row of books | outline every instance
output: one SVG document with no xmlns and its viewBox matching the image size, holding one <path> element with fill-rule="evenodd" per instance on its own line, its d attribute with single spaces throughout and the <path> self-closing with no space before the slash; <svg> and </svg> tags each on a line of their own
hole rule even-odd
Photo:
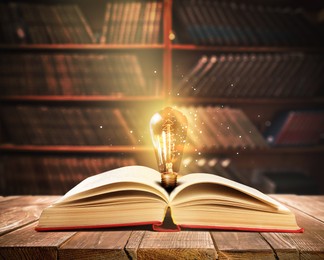
<svg viewBox="0 0 324 260">
<path fill-rule="evenodd" d="M 136 1 L 118 1 L 113 1 L 107 2 L 102 35 L 100 41 L 102 43 L 129 44 L 156 44 L 161 42 L 162 15 L 163 3 L 161 0 L 155 1 L 148 1 L 144 0 Z"/>
<path fill-rule="evenodd" d="M 151 145 L 148 121 L 150 120 L 143 113 L 137 110 L 125 108 L 121 109 L 113 108 L 85 107 L 35 106 L 25 105 L 9 106 L 1 107 L 0 114 L 0 120 L 5 142 L 20 145 L 24 144 L 43 145 L 138 145 Z M 278 118 L 274 118 L 270 125 L 262 135 L 242 110 L 235 108 L 211 106 L 199 107 L 178 107 L 187 117 L 189 126 L 186 145 L 190 149 L 195 149 L 198 153 L 211 149 L 242 149 L 265 148 L 270 144 L 275 146 L 286 145 L 314 145 L 322 143 L 324 138 L 324 114 L 323 110 L 315 111 L 291 111 L 282 113 Z"/>
<path fill-rule="evenodd" d="M 187 116 L 188 122 L 187 145 L 195 149 L 199 153 L 201 149 L 249 149 L 267 147 L 267 144 L 262 135 L 242 110 L 235 108 L 212 106 L 203 107 L 201 106 L 195 107 L 179 107 L 179 110 Z"/>
<path fill-rule="evenodd" d="M 5 139 L 9 143 L 20 145 L 26 144 L 41 145 L 104 145 L 108 146 L 119 145 L 134 145 L 141 144 L 141 137 L 137 136 L 142 132 L 135 131 L 133 127 L 134 118 L 138 117 L 135 111 L 129 109 L 107 108 L 89 107 L 83 108 L 79 107 L 43 106 L 16 105 L 18 106 L 5 106 L 1 108 L 0 113 Z"/>
<path fill-rule="evenodd" d="M 47 195 L 60 195 L 64 194 L 73 187 L 87 177 L 109 170 L 125 166 L 136 165 L 136 160 L 132 157 L 117 157 L 119 156 L 104 157 L 92 156 L 94 157 L 74 156 L 34 156 L 28 155 L 10 156 L 0 156 L 0 162 L 1 168 L 0 191 L 1 195 L 18 195 L 29 194 L 38 195 L 42 194 Z"/>
<path fill-rule="evenodd" d="M 183 74 L 178 73 L 178 78 L 180 78 L 173 91 L 173 96 L 224 97 L 306 97 L 315 96 L 324 83 L 324 79 L 322 75 L 324 67 L 324 61 L 323 56 L 310 54 L 298 53 L 280 53 L 274 54 L 264 53 L 250 54 L 203 55 Z"/>
<path fill-rule="evenodd" d="M 148 121 L 139 111 L 132 109 L 126 109 L 89 107 L 83 108 L 78 107 L 42 106 L 16 105 L 18 106 L 5 106 L 1 108 L 0 113 L 6 142 L 14 144 L 55 145 L 144 145 L 151 144 L 149 133 Z M 187 142 L 187 146 L 202 149 L 222 148 L 224 149 L 265 147 L 266 143 L 259 132 L 253 124 L 241 110 L 237 109 L 214 107 L 181 107 L 180 111 L 187 115 L 189 123 L 189 128 Z"/>
<path fill-rule="evenodd" d="M 296 9 L 288 7 L 250 4 L 236 1 L 222 1 L 180 0 L 174 2 L 174 25 L 176 28 L 176 37 L 180 38 L 179 42 L 193 43 L 199 45 L 231 45 L 257 46 L 261 45 L 272 46 L 281 45 L 279 46 L 320 45 L 319 29 L 314 22 L 307 18 L 305 10 L 300 8 Z"/>
<path fill-rule="evenodd" d="M 97 37 L 78 5 L 74 4 L 48 4 L 26 3 L 16 3 L 12 2 L 0 4 L 0 42 L 9 44 L 14 43 L 30 43 L 34 44 L 49 43 L 56 43 L 60 44 L 69 43 L 94 43 L 98 42 L 103 43 L 130 44 L 152 44 L 161 42 L 162 15 L 163 9 L 163 1 L 151 1 L 142 0 L 138 1 L 109 1 L 106 5 L 105 15 L 101 35 Z"/>
<path fill-rule="evenodd" d="M 314 110 L 310 111 L 300 110 L 295 110 L 293 111 L 289 111 L 279 114 L 265 132 L 264 135 L 266 139 L 269 144 L 274 146 L 309 145 L 318 145 L 324 142 L 324 110 Z"/>
<path fill-rule="evenodd" d="M 45 43 L 57 43 L 61 44 L 68 43 L 94 43 L 96 40 L 91 28 L 78 5 L 74 4 L 49 4 L 23 3 L 9 2 L 9 3 L 0 3 L 0 42 L 3 43 L 13 44 L 28 43 L 36 44 Z"/>
<path fill-rule="evenodd" d="M 18 54 L 5 54 L 0 57 L 0 83 L 2 90 L 0 95 L 126 95 L 130 96 L 135 95 L 154 95 L 158 94 L 159 82 L 160 80 L 157 75 L 152 71 L 149 75 L 145 75 L 137 55 L 124 53 L 118 54 L 72 54 L 68 53 L 62 54 L 50 54 L 40 53 L 36 54 L 28 53 Z"/>
<path fill-rule="evenodd" d="M 77 4 L 48 4 L 11 2 L 0 4 L 0 43 L 93 43 L 98 42 L 105 43 L 128 44 L 136 43 L 143 44 L 161 43 L 163 9 L 163 0 L 143 0 L 121 1 L 113 0 L 107 2 L 101 36 L 97 37 Z M 305 16 L 305 10 L 286 7 L 279 7 L 255 5 L 236 2 L 220 1 L 180 0 L 174 2 L 172 18 L 176 36 L 175 41 L 185 43 L 194 43 L 198 45 L 244 45 L 248 46 L 255 45 L 298 45 L 321 44 L 318 28 Z"/>
</svg>

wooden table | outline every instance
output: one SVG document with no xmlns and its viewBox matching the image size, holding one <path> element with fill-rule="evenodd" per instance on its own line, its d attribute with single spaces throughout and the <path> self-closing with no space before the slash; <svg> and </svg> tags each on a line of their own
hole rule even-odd
<svg viewBox="0 0 324 260">
<path fill-rule="evenodd" d="M 0 227 L 0 259 L 165 259 L 223 259 L 227 258 L 258 259 L 324 259 L 324 196 L 273 195 L 276 199 L 289 206 L 296 215 L 298 224 L 306 229 L 303 234 L 283 233 L 232 232 L 220 231 L 186 231 L 167 233 L 163 233 L 145 230 L 108 230 L 65 232 L 36 232 L 34 228 L 42 209 L 56 200 L 58 196 L 28 196 L 0 197 L 1 222 Z"/>
</svg>

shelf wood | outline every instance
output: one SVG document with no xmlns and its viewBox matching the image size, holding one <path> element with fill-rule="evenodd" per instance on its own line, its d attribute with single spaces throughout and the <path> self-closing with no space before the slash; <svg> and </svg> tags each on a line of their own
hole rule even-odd
<svg viewBox="0 0 324 260">
<path fill-rule="evenodd" d="M 0 97 L 0 102 L 79 102 L 83 103 L 91 102 L 89 103 L 98 102 L 118 103 L 129 102 L 161 102 L 165 101 L 165 97 L 161 95 L 162 96 L 115 96 L 93 95 L 78 95 L 74 96 L 54 95 L 15 95 L 11 96 Z M 172 104 L 229 104 L 242 105 L 246 104 L 257 105 L 272 105 L 290 104 L 313 105 L 319 105 L 324 104 L 324 97 L 310 98 L 241 98 L 214 98 L 186 97 L 182 98 L 178 97 L 171 98 Z"/>
<path fill-rule="evenodd" d="M 187 97 L 176 97 L 172 99 L 174 104 L 230 104 L 241 105 L 245 104 L 258 105 L 276 105 L 287 104 L 316 105 L 320 105 L 324 104 L 324 97 L 320 97 L 312 98 L 314 97 L 304 98 L 217 98 L 211 97 L 213 98 Z"/>
<path fill-rule="evenodd" d="M 5 144 L 0 146 L 0 151 L 7 152 L 33 152 L 38 153 L 36 152 L 63 153 L 84 153 L 88 154 L 93 153 L 132 153 L 153 151 L 153 147 L 143 146 L 83 146 L 61 145 L 17 145 Z"/>
<path fill-rule="evenodd" d="M 62 51 L 66 50 L 71 51 L 94 51 L 117 50 L 151 50 L 158 49 L 163 50 L 167 49 L 185 51 L 205 51 L 228 52 L 315 52 L 320 53 L 324 52 L 324 48 L 320 47 L 296 47 L 274 46 L 206 46 L 202 46 L 187 44 L 168 44 L 168 40 L 165 44 L 96 44 L 98 43 L 90 44 L 0 44 L 0 50 L 4 51 L 11 50 L 33 50 L 37 51 L 48 50 L 58 50 Z M 169 36 L 169 32 L 165 36 Z"/>
<path fill-rule="evenodd" d="M 93 95 L 88 95 L 76 96 L 68 95 L 70 96 L 60 95 L 48 95 L 44 96 L 38 95 L 15 95 L 11 96 L 1 97 L 0 101 L 5 102 L 79 102 L 84 103 L 91 102 L 89 103 L 100 102 L 117 103 L 140 102 L 161 102 L 164 100 L 162 96 L 115 96 Z"/>
<path fill-rule="evenodd" d="M 277 53 L 284 52 L 284 53 L 289 52 L 324 52 L 324 48 L 320 47 L 295 47 L 273 46 L 202 46 L 187 44 L 175 44 L 171 45 L 172 50 L 189 51 L 204 51 L 227 52 L 273 52 Z"/>
<path fill-rule="evenodd" d="M 241 148 L 233 149 L 203 149 L 195 151 L 195 149 L 189 150 L 189 152 L 197 154 L 197 152 L 199 152 L 204 155 L 211 154 L 231 155 L 242 154 L 246 154 L 256 156 L 259 154 L 262 155 L 269 154 L 273 155 L 278 154 L 278 156 L 280 156 L 284 154 L 294 154 L 315 153 L 323 153 L 324 151 L 324 146 L 312 146 L 284 147 L 280 147 L 258 148 L 253 148 L 255 149 L 249 148 L 245 149 Z"/>
<path fill-rule="evenodd" d="M 0 151 L 7 152 L 42 152 L 65 153 L 126 153 L 149 152 L 153 152 L 153 147 L 149 146 L 82 146 L 60 145 L 20 145 L 4 144 L 0 146 Z M 185 151 L 186 154 L 195 154 L 199 153 L 204 155 L 213 154 L 230 155 L 241 154 L 241 153 L 254 155 L 261 154 L 276 154 L 280 155 L 285 154 L 317 153 L 324 153 L 324 146 L 306 146 L 304 147 L 301 146 L 297 147 L 277 147 L 265 148 L 245 149 L 241 148 L 233 149 L 203 149 L 186 148 Z"/>
<path fill-rule="evenodd" d="M 38 51 L 47 50 L 45 51 L 51 50 L 55 51 L 56 50 L 63 51 L 67 50 L 68 51 L 94 51 L 117 50 L 155 50 L 153 49 L 161 50 L 165 48 L 164 44 L 11 44 L 13 45 L 5 44 L 0 44 L 0 50 L 4 51 L 11 50 L 15 50 Z"/>
</svg>

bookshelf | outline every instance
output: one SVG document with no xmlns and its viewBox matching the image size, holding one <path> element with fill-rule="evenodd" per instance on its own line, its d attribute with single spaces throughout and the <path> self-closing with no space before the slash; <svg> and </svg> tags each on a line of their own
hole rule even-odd
<svg viewBox="0 0 324 260">
<path fill-rule="evenodd" d="M 272 121 L 276 114 L 283 110 L 304 109 L 323 109 L 323 96 L 299 97 L 218 97 L 174 96 L 172 93 L 176 85 L 176 65 L 187 67 L 186 62 L 191 59 L 198 58 L 202 55 L 255 54 L 275 54 L 284 55 L 288 53 L 317 54 L 323 55 L 324 50 L 320 45 L 310 46 L 303 45 L 301 46 L 282 46 L 278 45 L 270 46 L 263 45 L 258 46 L 240 45 L 233 46 L 217 45 L 206 45 L 187 43 L 183 43 L 177 38 L 181 33 L 175 17 L 176 0 L 162 0 L 163 7 L 160 24 L 159 42 L 150 44 L 144 43 L 63 43 L 22 43 L 0 44 L 0 53 L 8 55 L 33 54 L 58 55 L 119 55 L 127 53 L 138 57 L 145 77 L 150 73 L 157 71 L 158 82 L 156 94 L 124 95 L 84 94 L 36 95 L 32 94 L 20 95 L 0 95 L 0 106 L 42 106 L 51 107 L 110 108 L 114 109 L 126 108 L 140 111 L 145 114 L 142 121 L 148 120 L 149 115 L 167 105 L 203 107 L 212 106 L 227 106 L 241 109 L 262 134 L 265 130 L 267 122 Z M 322 182 L 323 178 L 320 174 L 323 164 L 319 158 L 324 152 L 324 147 L 320 144 L 316 146 L 294 147 L 245 148 L 226 149 L 222 148 L 198 149 L 200 154 L 193 148 L 187 147 L 187 154 L 199 158 L 203 156 L 209 157 L 231 158 L 243 172 L 249 171 L 267 166 L 269 167 L 284 164 L 284 168 L 300 168 Z M 146 142 L 133 144 L 95 145 L 66 145 L 62 144 L 52 145 L 15 144 L 7 143 L 5 130 L 1 130 L 1 138 L 0 151 L 6 156 L 13 157 L 27 154 L 40 156 L 44 154 L 64 156 L 75 155 L 90 156 L 96 154 L 108 158 L 112 156 L 122 157 L 126 155 L 134 156 L 137 163 L 155 167 L 155 160 L 153 151 L 148 140 L 148 131 L 145 129 Z M 91 4 L 86 1 L 79 1 L 79 6 L 96 36 L 102 29 L 106 4 L 117 2 L 106 0 Z M 64 4 L 60 1 L 51 1 L 47 4 Z M 43 4 L 43 1 L 30 1 L 31 4 Z M 282 157 L 287 157 L 287 161 L 282 162 Z M 146 58 L 151 61 L 146 64 Z M 75 5 L 76 1 L 71 0 Z"/>
</svg>

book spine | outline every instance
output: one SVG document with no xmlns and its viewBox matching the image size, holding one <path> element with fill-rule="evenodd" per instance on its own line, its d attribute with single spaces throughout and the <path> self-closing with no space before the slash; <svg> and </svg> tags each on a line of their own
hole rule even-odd
<svg viewBox="0 0 324 260">
<path fill-rule="evenodd" d="M 139 15 L 137 24 L 136 33 L 134 38 L 134 42 L 132 43 L 142 43 L 142 38 L 145 36 L 143 36 L 145 24 L 146 20 L 145 20 L 148 13 L 148 10 L 149 6 L 148 2 L 142 0 L 141 2 L 141 6 Z"/>
<path fill-rule="evenodd" d="M 200 1 L 195 0 L 191 5 L 191 12 L 192 18 L 195 22 L 193 25 L 197 28 L 196 30 L 200 32 L 200 38 L 201 44 L 206 45 L 214 45 L 215 43 L 213 36 L 213 35 L 207 24 L 208 14 L 203 7 L 204 3 Z"/>
<path fill-rule="evenodd" d="M 152 42 L 150 43 L 157 44 L 161 42 L 160 37 L 161 31 L 163 7 L 163 2 L 161 1 L 157 1 L 156 5 L 156 13 L 153 25 L 152 40 Z"/>
<path fill-rule="evenodd" d="M 207 63 L 208 61 L 208 57 L 204 55 L 204 56 L 201 57 L 198 62 L 183 78 L 177 85 L 177 90 L 176 88 L 175 94 L 179 93 L 182 95 L 183 93 L 181 92 L 186 90 L 184 89 L 187 89 L 191 83 L 191 82 L 195 77 L 198 73 L 198 72 L 202 70 Z"/>
<path fill-rule="evenodd" d="M 147 32 L 145 36 L 144 42 L 148 44 L 152 44 L 153 39 L 153 35 L 155 23 L 154 24 L 155 20 L 157 5 L 157 1 L 154 1 L 150 2 L 150 11 L 146 22 L 147 26 Z"/>
<path fill-rule="evenodd" d="M 272 79 L 275 74 L 276 76 L 277 71 L 281 69 L 283 64 L 282 59 L 283 59 L 282 55 L 278 54 L 274 54 L 273 59 L 269 67 L 269 68 L 264 76 L 264 81 L 262 82 L 262 86 L 259 88 L 254 88 L 255 91 L 252 92 L 252 96 L 255 97 L 255 96 L 262 97 L 268 97 L 269 93 L 271 93 L 272 87 L 273 86 L 272 84 L 273 80 Z"/>
<path fill-rule="evenodd" d="M 86 19 L 78 5 L 73 5 L 73 7 L 78 25 L 83 35 L 83 39 L 82 43 L 95 43 L 96 41 L 95 37 L 93 33 L 92 29 Z"/>
<path fill-rule="evenodd" d="M 115 22 L 115 26 L 114 34 L 112 39 L 112 43 L 116 44 L 121 43 L 121 25 L 124 19 L 125 19 L 124 14 L 125 7 L 127 4 L 128 3 L 120 2 L 116 2 L 117 6 L 117 10 Z"/>
<path fill-rule="evenodd" d="M 137 36 L 139 33 L 140 22 L 142 18 L 141 19 L 141 15 L 143 15 L 143 11 L 142 13 L 144 3 L 140 1 L 141 2 L 135 2 L 134 5 L 134 13 L 132 17 L 130 29 L 129 40 L 128 39 L 127 43 L 136 43 Z"/>
<path fill-rule="evenodd" d="M 107 42 L 107 39 L 110 33 L 110 28 L 112 21 L 112 9 L 113 3 L 109 2 L 106 3 L 106 8 L 105 12 L 104 21 L 102 29 L 102 35 L 101 33 L 100 43 L 102 43 L 102 44 Z"/>
<path fill-rule="evenodd" d="M 67 43 L 77 43 L 79 42 L 79 38 L 74 29 L 74 26 L 71 19 L 70 18 L 70 14 L 69 16 L 68 11 L 65 6 L 66 5 L 54 5 L 56 6 L 52 6 L 52 11 L 57 20 L 58 20 L 61 22 L 61 26 L 64 32 L 64 34 L 67 37 L 65 41 Z"/>
<path fill-rule="evenodd" d="M 204 66 L 203 70 L 200 70 L 198 75 L 198 72 L 195 77 L 191 82 L 192 85 L 190 90 L 193 95 L 199 95 L 200 92 L 204 90 L 203 89 L 200 85 L 201 85 L 201 81 L 206 77 L 208 77 L 209 74 L 212 69 L 217 61 L 217 57 L 213 55 L 212 55 L 209 60 L 207 64 Z M 186 92 L 183 94 L 188 95 L 189 95 L 189 93 L 187 94 Z M 188 90 L 190 89 L 188 88 L 187 88 Z"/>
<path fill-rule="evenodd" d="M 119 129 L 122 130 L 123 133 L 122 136 L 123 137 L 127 136 L 127 142 L 129 142 L 129 144 L 136 145 L 137 143 L 137 141 L 134 135 L 132 134 L 128 124 L 120 109 L 115 109 L 114 108 L 113 113 L 115 117 L 116 122 L 117 121 L 119 125 Z"/>
<path fill-rule="evenodd" d="M 143 15 L 143 19 L 141 23 L 141 36 L 139 39 L 139 43 L 145 44 L 146 42 L 147 44 L 146 40 L 148 33 L 148 28 L 150 19 L 150 15 L 153 3 L 152 1 L 147 1 L 146 3 L 145 1 L 145 6 Z"/>
<path fill-rule="evenodd" d="M 234 81 L 231 85 L 231 92 L 230 90 L 228 94 L 232 97 L 245 97 L 244 93 L 249 92 L 248 90 L 251 84 L 251 78 L 253 78 L 257 76 L 253 73 L 258 71 L 259 70 L 255 63 L 256 57 L 254 54 L 247 55 L 245 54 L 241 54 L 241 60 L 237 68 Z"/>
<path fill-rule="evenodd" d="M 258 91 L 262 88 L 263 82 L 269 80 L 266 78 L 267 72 L 266 74 L 267 70 L 271 64 L 272 55 L 265 55 L 267 56 L 261 55 L 251 54 L 247 56 L 247 57 L 249 65 L 249 68 L 247 72 L 247 75 L 241 79 L 241 83 L 240 83 L 242 87 L 241 89 L 240 96 L 245 97 L 253 97 L 258 95 Z"/>
<path fill-rule="evenodd" d="M 201 1 L 200 6 L 203 16 L 202 18 L 205 20 L 205 27 L 209 34 L 211 38 L 211 44 L 216 45 L 224 45 L 224 37 L 222 28 L 220 28 L 220 23 L 217 16 L 214 13 L 212 9 L 212 1 Z"/>
<path fill-rule="evenodd" d="M 124 4 L 123 12 L 121 17 L 120 26 L 120 35 L 118 41 L 119 44 L 125 44 L 126 42 L 126 30 L 130 22 L 131 13 L 132 3 L 128 3 L 128 2 Z"/>
<path fill-rule="evenodd" d="M 233 113 L 233 109 L 231 109 L 227 107 L 226 106 L 223 110 L 223 115 L 227 120 L 229 129 L 232 136 L 232 144 L 234 144 L 234 148 L 245 148 L 251 145 L 253 146 L 253 143 L 249 141 L 251 139 L 247 138 L 241 125 L 237 123 L 237 118 L 235 117 L 235 113 Z"/>
</svg>

